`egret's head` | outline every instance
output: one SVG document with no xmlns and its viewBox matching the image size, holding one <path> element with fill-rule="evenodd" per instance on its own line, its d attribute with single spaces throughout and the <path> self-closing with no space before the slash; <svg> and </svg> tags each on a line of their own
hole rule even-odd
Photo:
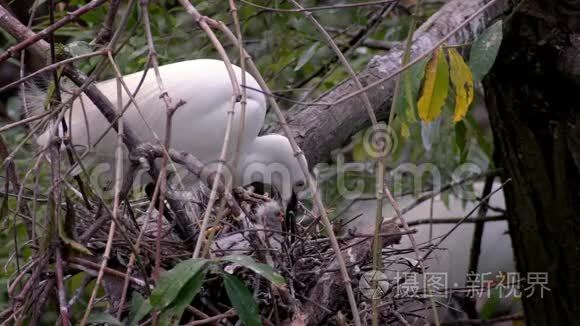
<svg viewBox="0 0 580 326">
<path fill-rule="evenodd" d="M 255 138 L 253 143 L 249 145 L 242 156 L 238 167 L 237 180 L 237 184 L 242 186 L 251 184 L 257 182 L 272 186 L 279 193 L 285 209 L 295 199 L 296 193 L 306 188 L 307 182 L 305 177 L 300 167 L 300 164 L 292 149 L 289 140 L 285 137 L 280 135 L 272 134 Z"/>
</svg>

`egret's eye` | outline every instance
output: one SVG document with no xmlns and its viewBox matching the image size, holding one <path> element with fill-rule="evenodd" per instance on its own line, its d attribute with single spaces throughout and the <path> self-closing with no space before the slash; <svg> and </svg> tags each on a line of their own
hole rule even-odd
<svg viewBox="0 0 580 326">
<path fill-rule="evenodd" d="M 295 184 L 295 188 L 302 189 L 305 187 L 305 182 L 303 181 L 297 181 Z"/>
</svg>

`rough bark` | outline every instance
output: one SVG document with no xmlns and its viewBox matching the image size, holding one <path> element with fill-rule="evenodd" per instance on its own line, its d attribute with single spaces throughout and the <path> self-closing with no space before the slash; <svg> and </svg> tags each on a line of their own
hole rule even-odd
<svg viewBox="0 0 580 326">
<path fill-rule="evenodd" d="M 575 45 L 576 15 L 570 9 L 574 7 L 573 1 L 550 2 L 537 0 L 528 2 L 513 18 L 507 28 L 500 54 L 492 72 L 485 81 L 488 108 L 496 146 L 496 163 L 504 169 L 504 177 L 512 179 L 505 190 L 511 235 L 519 273 L 523 278 L 530 272 L 548 272 L 548 291 L 544 291 L 543 299 L 537 292 L 529 298 L 523 298 L 527 325 L 578 325 L 580 312 L 580 248 L 578 237 L 580 230 L 580 140 L 580 99 L 578 95 L 578 50 Z"/>
<path fill-rule="evenodd" d="M 330 160 L 332 150 L 339 148 L 356 132 L 369 125 L 370 121 L 360 97 L 356 97 L 336 105 L 298 106 L 289 111 L 287 115 L 289 125 L 295 138 L 305 154 L 307 159 L 312 166 L 317 163 Z M 454 0 L 446 4 L 416 31 L 411 56 L 415 57 L 427 51 L 435 44 L 461 23 L 491 0 Z M 472 42 L 492 21 L 500 16 L 510 8 L 509 0 L 500 0 L 448 40 L 448 44 L 463 44 Z M 375 57 L 358 76 L 364 86 L 391 75 L 400 67 L 404 49 L 400 46 L 382 56 Z M 367 93 L 378 119 L 387 118 L 395 83 L 393 78 L 371 89 Z M 325 103 L 331 103 L 357 90 L 355 83 L 349 79 L 321 96 L 314 102 Z M 281 133 L 281 128 L 274 130 Z"/>
</svg>

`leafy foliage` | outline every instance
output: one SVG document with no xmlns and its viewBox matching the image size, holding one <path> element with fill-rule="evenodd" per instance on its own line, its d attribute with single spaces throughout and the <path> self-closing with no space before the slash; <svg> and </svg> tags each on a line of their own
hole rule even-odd
<svg viewBox="0 0 580 326">
<path fill-rule="evenodd" d="M 253 326 L 262 325 L 259 314 L 258 307 L 253 299 L 252 294 L 242 282 L 234 276 L 224 273 L 223 276 L 225 288 L 229 298 L 244 324 L 248 326 Z"/>
<path fill-rule="evenodd" d="M 499 20 L 491 26 L 478 37 L 471 48 L 469 65 L 473 74 L 473 79 L 476 81 L 481 81 L 486 74 L 488 73 L 496 59 L 503 37 L 503 24 L 501 20 Z"/>
<path fill-rule="evenodd" d="M 408 124 L 412 124 L 417 122 L 416 115 L 416 105 L 417 99 L 425 73 L 425 68 L 430 58 L 426 58 L 411 66 L 407 71 L 403 72 L 402 78 L 403 82 L 404 92 L 401 91 L 397 99 L 397 106 L 396 106 L 398 115 Z"/>
<path fill-rule="evenodd" d="M 266 264 L 258 263 L 251 257 L 247 256 L 227 256 L 220 259 L 221 260 L 239 264 L 245 267 L 250 269 L 257 274 L 265 278 L 274 284 L 279 285 L 285 284 L 284 278 L 279 274 L 270 266 Z"/>
<path fill-rule="evenodd" d="M 153 309 L 149 300 L 145 300 L 140 293 L 134 293 L 132 298 L 129 315 L 128 320 L 130 325 L 138 325 L 138 322 L 142 319 Z"/>
<path fill-rule="evenodd" d="M 181 300 L 180 295 L 183 290 L 190 287 L 190 282 L 195 279 L 196 275 L 205 272 L 207 261 L 203 259 L 190 259 L 182 262 L 177 265 L 171 270 L 167 272 L 160 278 L 159 283 L 151 295 L 151 303 L 154 308 L 160 309 L 164 309 L 174 304 L 176 301 Z"/>
<path fill-rule="evenodd" d="M 273 270 L 271 266 L 255 262 L 250 256 L 227 256 L 222 258 L 213 260 L 199 259 L 189 259 L 181 262 L 172 269 L 164 273 L 159 280 L 149 299 L 145 299 L 140 295 L 135 296 L 132 300 L 129 318 L 130 324 L 134 325 L 148 314 L 154 310 L 161 312 L 161 319 L 167 321 L 180 317 L 186 308 L 194 299 L 200 290 L 205 279 L 206 273 L 210 268 L 220 269 L 219 264 L 225 262 L 239 264 L 250 269 L 274 284 L 279 285 L 285 284 L 284 278 Z M 218 275 L 222 276 L 227 294 L 242 321 L 247 325 L 261 325 L 257 304 L 255 303 L 252 295 L 240 280 L 222 270 Z"/>
<path fill-rule="evenodd" d="M 111 315 L 107 313 L 103 312 L 92 312 L 87 321 L 90 324 L 103 324 L 113 326 L 120 326 L 124 325 L 121 322 Z"/>
</svg>

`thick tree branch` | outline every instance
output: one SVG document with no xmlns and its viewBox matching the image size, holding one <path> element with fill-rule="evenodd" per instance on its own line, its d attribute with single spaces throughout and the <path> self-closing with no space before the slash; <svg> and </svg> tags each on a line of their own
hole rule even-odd
<svg viewBox="0 0 580 326">
<path fill-rule="evenodd" d="M 311 165 L 329 160 L 332 150 L 340 147 L 356 132 L 370 125 L 370 120 L 364 109 L 364 105 L 359 97 L 354 97 L 339 104 L 327 106 L 298 106 L 290 110 L 287 114 L 288 123 L 294 137 L 304 152 Z M 416 31 L 412 53 L 412 59 L 427 51 L 440 40 L 491 0 L 454 0 L 445 5 Z M 493 21 L 501 16 L 511 8 L 509 0 L 499 0 L 449 39 L 448 44 L 462 44 L 472 42 Z M 404 49 L 400 46 L 382 56 L 374 58 L 363 71 L 358 74 L 363 85 L 368 85 L 393 74 L 400 66 Z M 388 116 L 390 104 L 396 80 L 390 78 L 379 86 L 366 91 L 378 119 L 384 119 Z M 354 92 L 358 89 L 353 79 L 348 79 L 318 98 L 315 102 L 332 103 Z M 281 132 L 281 127 L 276 127 L 275 132 Z"/>
</svg>

